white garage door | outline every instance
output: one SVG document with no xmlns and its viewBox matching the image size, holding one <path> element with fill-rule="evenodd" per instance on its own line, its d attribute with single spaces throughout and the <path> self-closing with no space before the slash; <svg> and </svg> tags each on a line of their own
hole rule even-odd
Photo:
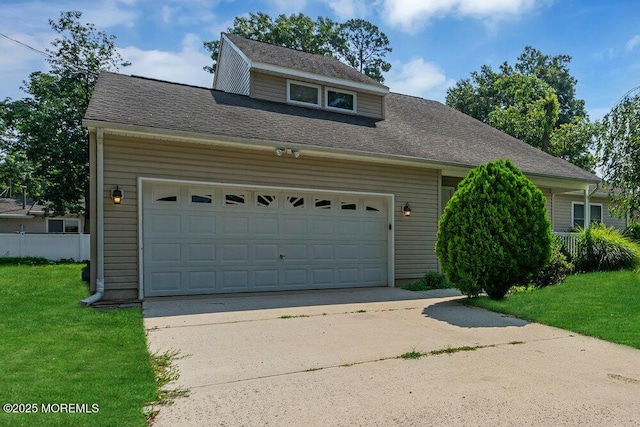
<svg viewBox="0 0 640 427">
<path fill-rule="evenodd" d="M 387 286 L 388 280 L 389 198 L 382 196 L 287 190 L 151 183 L 143 186 L 143 283 L 145 296 L 155 296 L 375 286 Z"/>
</svg>

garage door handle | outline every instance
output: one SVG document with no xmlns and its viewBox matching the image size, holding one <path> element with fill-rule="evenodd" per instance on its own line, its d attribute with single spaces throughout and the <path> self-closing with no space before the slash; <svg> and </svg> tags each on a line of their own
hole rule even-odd
<svg viewBox="0 0 640 427">
<path fill-rule="evenodd" d="M 285 257 L 285 255 L 284 254 L 280 254 L 279 257 L 282 261 Z"/>
</svg>

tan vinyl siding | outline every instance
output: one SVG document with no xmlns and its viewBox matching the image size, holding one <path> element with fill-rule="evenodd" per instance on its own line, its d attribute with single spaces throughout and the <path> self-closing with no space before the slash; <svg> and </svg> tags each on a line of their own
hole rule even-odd
<svg viewBox="0 0 640 427">
<path fill-rule="evenodd" d="M 357 93 L 357 111 L 358 115 L 376 118 L 384 119 L 384 97 L 365 93 Z"/>
<path fill-rule="evenodd" d="M 258 73 L 252 70 L 251 75 L 252 76 L 251 83 L 251 96 L 255 98 L 282 103 L 287 103 L 286 94 L 286 79 L 279 77 L 262 73 Z"/>
<path fill-rule="evenodd" d="M 573 227 L 572 220 L 572 202 L 584 203 L 584 196 L 565 194 L 556 194 L 554 198 L 554 231 L 561 232 L 569 231 Z M 608 208 L 609 202 L 607 197 L 590 197 L 590 203 L 599 204 L 603 205 L 603 223 L 607 226 L 612 226 L 621 230 L 624 230 L 626 223 L 625 219 L 618 219 L 611 215 Z"/>
<path fill-rule="evenodd" d="M 276 102 L 283 103 L 287 103 L 287 79 L 283 77 L 259 72 L 251 70 L 251 97 Z M 359 92 L 356 92 L 357 104 L 357 115 L 376 118 L 384 118 L 384 97 L 382 96 Z M 325 86 L 320 82 L 314 81 L 309 83 L 321 86 L 320 95 L 321 105 L 324 106 Z M 294 80 L 299 81 L 297 78 L 291 78 Z"/>
<path fill-rule="evenodd" d="M 437 184 L 438 176 L 436 171 L 405 167 L 400 175 L 396 166 L 307 157 L 303 155 L 298 159 L 291 157 L 278 157 L 271 152 L 241 150 L 194 144 L 133 139 L 105 135 L 104 187 L 105 209 L 105 285 L 107 289 L 125 289 L 136 290 L 138 286 L 138 230 L 137 177 L 189 180 L 206 182 L 293 187 L 307 189 L 357 191 L 395 194 L 395 279 L 418 278 L 426 271 L 436 270 L 437 264 L 434 252 L 437 221 Z M 110 190 L 117 185 L 125 191 L 125 197 L 121 205 L 114 205 L 109 198 Z M 412 217 L 401 216 L 401 206 L 408 201 L 412 207 Z"/>
</svg>

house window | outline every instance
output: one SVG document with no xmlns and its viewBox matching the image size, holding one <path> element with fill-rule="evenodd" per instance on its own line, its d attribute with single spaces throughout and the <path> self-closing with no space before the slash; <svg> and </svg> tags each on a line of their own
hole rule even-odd
<svg viewBox="0 0 640 427">
<path fill-rule="evenodd" d="M 356 94 L 353 92 L 335 89 L 327 88 L 325 89 L 326 109 L 334 109 L 342 111 L 356 112 Z"/>
<path fill-rule="evenodd" d="M 572 211 L 573 221 L 573 227 L 584 227 L 585 215 L 584 204 L 580 203 L 574 202 Z M 602 222 L 603 218 L 602 216 L 603 208 L 603 204 L 590 204 L 591 223 L 597 223 Z"/>
<path fill-rule="evenodd" d="M 320 99 L 320 86 L 310 84 L 291 81 L 287 81 L 287 100 L 291 103 L 319 107 L 321 106 Z"/>
<path fill-rule="evenodd" d="M 80 221 L 77 219 L 47 219 L 47 233 L 79 233 Z"/>
</svg>

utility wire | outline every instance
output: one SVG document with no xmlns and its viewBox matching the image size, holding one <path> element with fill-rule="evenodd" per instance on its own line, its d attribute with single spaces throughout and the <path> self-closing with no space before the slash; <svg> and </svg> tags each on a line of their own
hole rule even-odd
<svg viewBox="0 0 640 427">
<path fill-rule="evenodd" d="M 7 39 L 23 46 L 33 51 L 49 58 L 53 58 L 51 57 L 53 56 L 46 52 L 37 49 L 29 45 L 18 40 L 12 38 L 0 32 L 0 36 L 1 36 Z"/>
</svg>

